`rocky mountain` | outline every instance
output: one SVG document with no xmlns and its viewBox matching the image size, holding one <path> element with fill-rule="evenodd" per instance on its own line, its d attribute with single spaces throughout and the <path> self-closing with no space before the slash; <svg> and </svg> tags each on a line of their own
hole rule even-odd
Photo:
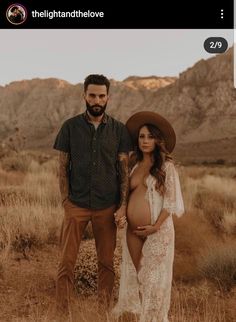
<svg viewBox="0 0 236 322">
<path fill-rule="evenodd" d="M 176 155 L 180 159 L 194 161 L 214 160 L 223 159 L 229 161 L 236 161 L 236 153 L 234 148 L 236 140 L 236 95 L 233 86 L 233 49 L 231 48 L 224 54 L 215 56 L 207 60 L 201 60 L 193 66 L 180 74 L 178 78 L 153 76 L 147 77 L 132 76 L 120 82 L 111 79 L 111 97 L 107 109 L 108 113 L 120 120 L 125 122 L 129 116 L 138 111 L 145 110 L 155 111 L 163 115 L 172 123 L 177 135 Z M 51 148 L 56 134 L 63 121 L 68 118 L 84 111 L 83 92 L 82 84 L 72 85 L 64 80 L 52 79 L 35 79 L 12 82 L 4 87 L 0 87 L 0 137 L 3 142 L 14 136 L 17 128 L 17 135 L 25 136 L 26 148 Z"/>
<path fill-rule="evenodd" d="M 174 81 L 178 79 L 175 77 L 161 77 L 153 76 L 145 77 L 131 76 L 122 81 L 128 86 L 135 89 L 139 89 L 142 87 L 149 90 L 154 91 L 162 87 L 164 87 L 174 82 Z"/>
</svg>

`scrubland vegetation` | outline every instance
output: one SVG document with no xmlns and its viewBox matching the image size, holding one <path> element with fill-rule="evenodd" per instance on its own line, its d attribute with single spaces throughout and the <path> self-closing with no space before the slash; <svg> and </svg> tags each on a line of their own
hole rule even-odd
<svg viewBox="0 0 236 322">
<path fill-rule="evenodd" d="M 2 300 L 0 304 L 0 321 L 52 321 L 52 308 L 54 303 L 55 283 L 55 277 L 59 252 L 57 243 L 63 214 L 58 186 L 57 157 L 30 151 L 26 152 L 12 151 L 0 157 L 0 296 Z M 174 218 L 176 236 L 175 247 L 174 273 L 170 317 L 170 322 L 210 322 L 235 321 L 236 311 L 236 172 L 235 167 L 227 167 L 223 165 L 192 166 L 178 166 L 183 193 L 186 211 L 185 215 L 179 219 Z M 74 309 L 74 321 L 115 321 L 103 312 L 99 312 L 96 302 L 96 290 L 97 268 L 95 247 L 91 227 L 88 226 L 80 251 L 80 255 L 75 272 L 75 277 L 78 299 Z M 119 282 L 119 269 L 121 248 L 119 243 L 120 233 L 119 231 L 115 256 L 116 279 L 115 288 L 115 301 Z M 136 321 L 134 316 L 122 316 L 121 322 Z"/>
</svg>

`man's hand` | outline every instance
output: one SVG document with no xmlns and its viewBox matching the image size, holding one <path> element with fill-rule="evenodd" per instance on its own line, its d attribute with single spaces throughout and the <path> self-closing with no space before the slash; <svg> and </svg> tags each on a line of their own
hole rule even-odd
<svg viewBox="0 0 236 322">
<path fill-rule="evenodd" d="M 120 229 L 124 228 L 127 222 L 126 217 L 126 208 L 125 206 L 121 206 L 116 212 L 114 215 L 115 219 L 115 222 L 118 228 Z"/>
<path fill-rule="evenodd" d="M 137 229 L 133 231 L 133 233 L 142 238 L 144 238 L 156 232 L 157 232 L 157 228 L 152 225 L 147 225 L 145 226 L 141 226 L 137 227 Z"/>
</svg>

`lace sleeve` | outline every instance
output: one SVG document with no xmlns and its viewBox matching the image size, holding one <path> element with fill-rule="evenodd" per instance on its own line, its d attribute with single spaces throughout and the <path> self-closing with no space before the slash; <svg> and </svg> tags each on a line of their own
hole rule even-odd
<svg viewBox="0 0 236 322">
<path fill-rule="evenodd" d="M 181 189 L 180 185 L 178 172 L 177 172 L 173 163 L 171 162 L 166 162 L 166 166 L 165 169 L 166 173 L 165 186 L 166 190 L 164 196 L 163 204 L 163 208 L 167 210 L 170 214 L 174 214 L 178 217 L 180 217 L 184 212 L 184 207 Z"/>
</svg>

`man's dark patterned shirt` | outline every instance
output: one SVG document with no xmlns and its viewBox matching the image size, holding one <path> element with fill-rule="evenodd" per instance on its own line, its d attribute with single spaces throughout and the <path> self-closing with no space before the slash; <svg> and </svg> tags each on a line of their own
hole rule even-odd
<svg viewBox="0 0 236 322">
<path fill-rule="evenodd" d="M 120 187 L 117 169 L 118 153 L 127 153 L 132 150 L 132 145 L 130 136 L 124 124 L 105 114 L 96 131 L 94 124 L 89 122 L 87 114 L 83 113 L 65 121 L 60 130 L 56 138 L 54 145 L 54 149 L 69 153 L 70 159 L 68 172 L 69 180 L 69 199 L 77 205 L 84 208 L 97 209 L 103 209 L 119 203 L 120 199 Z"/>
</svg>

